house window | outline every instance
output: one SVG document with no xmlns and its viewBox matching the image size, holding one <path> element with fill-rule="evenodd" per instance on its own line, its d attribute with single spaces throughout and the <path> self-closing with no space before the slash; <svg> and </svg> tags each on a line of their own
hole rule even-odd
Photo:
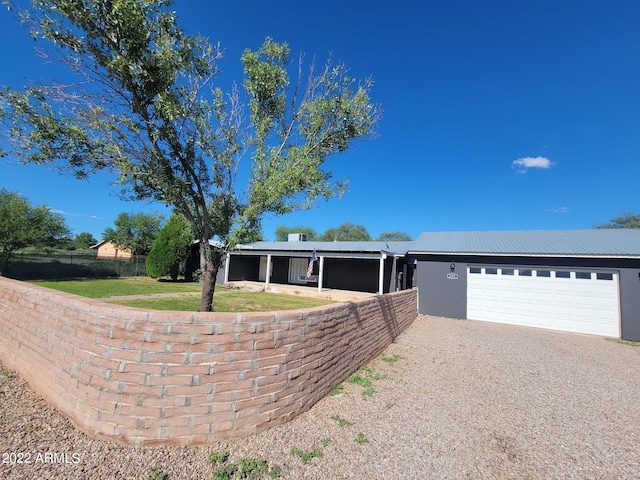
<svg viewBox="0 0 640 480">
<path fill-rule="evenodd" d="M 591 272 L 576 272 L 576 279 L 589 279 L 589 281 L 592 277 L 592 276 Z"/>
<path fill-rule="evenodd" d="M 501 271 L 502 275 L 506 275 L 513 276 L 514 274 L 514 269 L 504 269 L 504 267 Z"/>
<path fill-rule="evenodd" d="M 532 275 L 532 270 L 529 270 L 525 269 L 523 270 L 518 270 L 518 275 L 520 276 L 524 276 L 531 277 Z"/>
<path fill-rule="evenodd" d="M 571 272 L 567 271 L 556 271 L 555 274 L 556 278 L 571 278 Z"/>
<path fill-rule="evenodd" d="M 596 278 L 599 280 L 613 280 L 613 274 L 609 273 L 597 273 L 597 274 Z"/>
<path fill-rule="evenodd" d="M 470 271 L 471 274 L 481 274 L 482 272 L 482 268 L 478 267 L 470 267 L 469 271 Z"/>
<path fill-rule="evenodd" d="M 537 270 L 536 272 L 536 276 L 539 277 L 544 277 L 548 278 L 551 276 L 551 272 L 548 270 Z"/>
<path fill-rule="evenodd" d="M 496 268 L 486 268 L 485 271 L 486 274 L 493 275 L 497 275 L 498 271 L 498 269 Z"/>
</svg>

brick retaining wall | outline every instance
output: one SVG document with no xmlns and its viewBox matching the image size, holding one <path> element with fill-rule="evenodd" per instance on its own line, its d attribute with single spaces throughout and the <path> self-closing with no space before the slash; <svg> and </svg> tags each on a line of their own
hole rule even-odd
<svg viewBox="0 0 640 480">
<path fill-rule="evenodd" d="M 88 434 L 126 444 L 202 444 L 245 437 L 290 420 L 308 409 L 361 366 L 377 356 L 417 317 L 416 291 L 410 290 L 349 302 L 302 310 L 261 313 L 209 313 L 149 311 L 108 304 L 0 277 L 0 358 L 7 367 L 14 370 L 79 428 Z"/>
</svg>

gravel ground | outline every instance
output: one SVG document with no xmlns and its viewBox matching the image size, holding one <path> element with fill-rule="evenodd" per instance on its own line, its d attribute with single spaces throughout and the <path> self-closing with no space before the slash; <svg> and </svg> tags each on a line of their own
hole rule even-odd
<svg viewBox="0 0 640 480">
<path fill-rule="evenodd" d="M 148 479 L 153 465 L 173 479 L 210 479 L 214 468 L 207 462 L 211 453 L 229 451 L 232 464 L 244 457 L 261 458 L 282 468 L 281 479 L 553 479 L 640 479 L 640 348 L 597 337 L 494 324 L 422 316 L 360 376 L 373 382 L 373 394 L 358 384 L 345 382 L 342 394 L 329 396 L 290 423 L 240 441 L 199 447 L 126 447 L 92 439 L 74 430 L 68 421 L 30 390 L 26 382 L 4 370 L 0 370 L 0 428 L 1 448 L 0 479 Z M 318 454 L 306 463 L 291 453 L 292 449 Z M 32 463 L 14 463 L 20 455 Z"/>
</svg>

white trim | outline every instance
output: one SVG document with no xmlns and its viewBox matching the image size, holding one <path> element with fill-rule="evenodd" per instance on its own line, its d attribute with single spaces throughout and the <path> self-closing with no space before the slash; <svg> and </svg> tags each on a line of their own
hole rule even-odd
<svg viewBox="0 0 640 480">
<path fill-rule="evenodd" d="M 265 288 L 264 286 L 265 291 L 267 291 L 269 287 L 270 280 L 271 274 L 271 256 L 269 253 L 267 256 L 266 274 L 265 277 Z"/>
<path fill-rule="evenodd" d="M 379 265 L 379 277 L 378 294 L 381 295 L 385 292 L 383 292 L 384 286 L 384 263 L 387 257 L 387 255 L 386 254 L 382 254 L 380 258 Z"/>
<path fill-rule="evenodd" d="M 225 267 L 224 276 L 224 282 L 225 284 L 228 283 L 229 279 L 230 261 L 230 255 L 228 252 L 226 255 Z"/>
<path fill-rule="evenodd" d="M 324 264 L 324 256 L 320 256 L 319 259 L 319 263 L 318 284 L 318 292 L 322 291 L 323 284 Z"/>
</svg>

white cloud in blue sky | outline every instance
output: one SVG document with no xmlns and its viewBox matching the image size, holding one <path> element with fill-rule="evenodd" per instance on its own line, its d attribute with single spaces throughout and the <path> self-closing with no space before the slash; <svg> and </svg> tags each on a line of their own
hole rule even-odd
<svg viewBox="0 0 640 480">
<path fill-rule="evenodd" d="M 566 213 L 569 211 L 569 207 L 563 206 L 559 206 L 561 207 L 558 207 L 550 209 L 551 212 L 556 213 Z"/>
<path fill-rule="evenodd" d="M 519 173 L 527 173 L 528 170 L 533 168 L 542 169 L 548 169 L 555 164 L 545 157 L 537 156 L 539 157 L 526 157 L 517 159 L 512 162 L 512 168 L 516 168 Z"/>
</svg>

